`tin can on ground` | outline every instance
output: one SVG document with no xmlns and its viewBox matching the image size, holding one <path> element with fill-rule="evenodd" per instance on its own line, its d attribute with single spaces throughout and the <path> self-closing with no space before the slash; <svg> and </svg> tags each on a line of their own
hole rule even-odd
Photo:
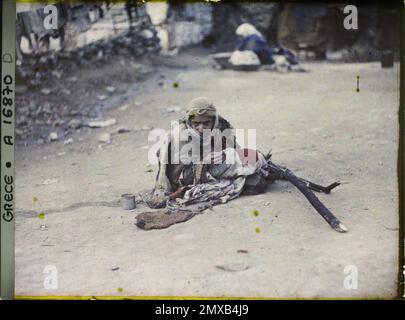
<svg viewBox="0 0 405 320">
<path fill-rule="evenodd" d="M 136 206 L 135 196 L 136 195 L 127 193 L 128 194 L 122 194 L 121 197 L 120 204 L 121 202 L 121 207 L 125 210 L 131 210 L 135 208 Z"/>
</svg>

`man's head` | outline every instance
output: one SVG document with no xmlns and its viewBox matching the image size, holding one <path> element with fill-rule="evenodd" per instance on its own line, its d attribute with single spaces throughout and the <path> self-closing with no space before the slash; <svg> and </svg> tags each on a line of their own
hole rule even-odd
<svg viewBox="0 0 405 320">
<path fill-rule="evenodd" d="M 212 102 L 206 98 L 200 97 L 201 98 L 196 98 L 190 101 L 187 107 L 187 111 L 186 112 L 189 124 L 195 130 L 201 135 L 203 134 L 203 130 L 212 130 L 215 124 L 217 116 L 216 108 Z"/>
</svg>

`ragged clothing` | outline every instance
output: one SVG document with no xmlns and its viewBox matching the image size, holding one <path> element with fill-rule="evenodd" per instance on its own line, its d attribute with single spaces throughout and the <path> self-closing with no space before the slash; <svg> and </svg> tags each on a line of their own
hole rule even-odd
<svg viewBox="0 0 405 320">
<path fill-rule="evenodd" d="M 217 114 L 216 109 L 210 101 L 204 98 L 200 98 L 192 101 L 187 110 L 185 118 L 176 123 L 179 134 L 173 134 L 173 129 L 158 152 L 159 169 L 153 194 L 147 203 L 154 208 L 166 207 L 170 201 L 170 206 L 186 206 L 192 204 L 209 201 L 214 204 L 224 203 L 239 196 L 243 192 L 250 194 L 262 193 L 267 187 L 267 180 L 266 161 L 263 155 L 255 150 L 243 149 L 238 145 L 231 124 Z M 193 129 L 190 123 L 190 118 L 193 114 L 208 115 L 214 119 L 211 131 L 216 133 L 206 136 L 201 136 Z M 195 147 L 202 152 L 190 157 L 188 162 L 173 163 L 173 159 L 180 159 L 184 156 L 183 149 L 187 144 Z M 222 162 L 217 164 L 202 162 L 213 150 L 222 155 Z M 192 139 L 183 140 L 179 138 L 182 131 L 187 131 Z M 178 148 L 171 148 L 174 143 Z M 226 129 L 228 134 L 222 135 Z"/>
<path fill-rule="evenodd" d="M 226 148 L 224 151 L 225 157 L 235 157 L 235 161 L 231 164 L 224 163 L 220 164 L 203 165 L 201 173 L 201 182 L 182 187 L 176 191 L 167 196 L 165 201 L 161 202 L 160 207 L 166 207 L 163 209 L 144 212 L 137 216 L 136 221 L 136 225 L 140 228 L 145 230 L 160 229 L 166 228 L 177 223 L 185 222 L 206 209 L 218 204 L 222 204 L 238 197 L 243 193 L 253 194 L 263 192 L 267 186 L 268 171 L 267 170 L 267 162 L 263 155 L 255 150 Z M 153 208 L 159 207 L 154 203 L 146 202 Z"/>
<path fill-rule="evenodd" d="M 233 128 L 229 122 L 217 114 L 215 107 L 211 106 L 212 105 L 204 100 L 188 107 L 185 117 L 174 123 L 166 140 L 159 149 L 157 155 L 159 162 L 159 170 L 156 180 L 155 189 L 160 189 L 171 192 L 176 191 L 179 187 L 189 185 L 198 181 L 196 164 L 200 162 L 209 153 L 214 149 L 221 151 L 228 147 L 239 148 L 233 133 Z M 207 115 L 213 116 L 214 120 L 213 130 L 217 130 L 214 134 L 203 137 L 199 136 L 191 126 L 189 117 L 194 114 Z M 184 162 L 184 157 L 189 156 L 188 149 L 195 152 Z M 221 134 L 228 130 L 226 135 Z"/>
<path fill-rule="evenodd" d="M 183 197 L 175 199 L 178 206 L 183 206 L 197 203 L 210 201 L 214 204 L 225 203 L 239 196 L 244 190 L 245 184 L 250 194 L 263 192 L 267 186 L 267 163 L 263 155 L 254 150 L 244 149 L 238 149 L 228 148 L 224 150 L 225 158 L 233 157 L 235 160 L 233 164 L 226 164 L 228 163 L 207 165 L 203 172 L 202 183 L 194 185 L 184 192 Z M 256 187 L 256 192 L 252 190 Z M 254 161 L 251 161 L 254 156 Z M 245 182 L 250 179 L 248 183 Z"/>
</svg>

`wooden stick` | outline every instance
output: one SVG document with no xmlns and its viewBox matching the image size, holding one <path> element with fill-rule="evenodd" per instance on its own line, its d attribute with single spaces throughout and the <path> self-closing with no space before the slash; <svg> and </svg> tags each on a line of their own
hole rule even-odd
<svg viewBox="0 0 405 320">
<path fill-rule="evenodd" d="M 276 165 L 269 160 L 267 162 L 269 165 L 269 170 L 272 175 L 278 176 L 281 178 L 289 181 L 300 190 L 311 204 L 316 210 L 328 223 L 333 229 L 339 232 L 343 233 L 348 231 L 347 227 L 342 224 L 333 214 L 317 197 L 310 189 L 307 183 L 293 174 L 290 170 Z M 323 188 L 330 189 L 329 191 L 334 188 L 336 183 L 335 183 Z"/>
</svg>

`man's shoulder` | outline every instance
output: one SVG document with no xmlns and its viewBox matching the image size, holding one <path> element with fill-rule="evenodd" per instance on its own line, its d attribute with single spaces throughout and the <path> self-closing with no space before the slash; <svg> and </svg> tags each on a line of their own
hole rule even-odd
<svg viewBox="0 0 405 320">
<path fill-rule="evenodd" d="M 233 127 L 230 123 L 229 121 L 224 118 L 220 116 L 218 118 L 218 126 L 221 131 L 227 129 L 233 129 Z"/>
</svg>

